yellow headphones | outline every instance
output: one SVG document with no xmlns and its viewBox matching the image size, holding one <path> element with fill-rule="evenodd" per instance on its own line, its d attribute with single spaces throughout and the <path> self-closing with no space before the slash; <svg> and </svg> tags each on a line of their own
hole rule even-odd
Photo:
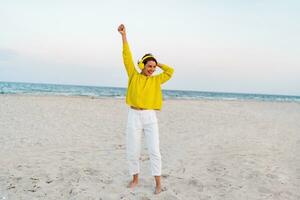
<svg viewBox="0 0 300 200">
<path fill-rule="evenodd" d="M 154 58 L 155 59 L 153 55 L 150 55 L 146 56 L 138 61 L 138 65 L 141 70 L 145 69 L 144 68 L 144 63 L 143 63 L 145 59 L 150 58 Z"/>
</svg>

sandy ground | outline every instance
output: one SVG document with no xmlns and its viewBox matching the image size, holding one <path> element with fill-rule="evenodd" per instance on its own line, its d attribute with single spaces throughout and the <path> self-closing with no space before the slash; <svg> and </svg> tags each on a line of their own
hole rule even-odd
<svg viewBox="0 0 300 200">
<path fill-rule="evenodd" d="M 167 199 L 171 200 L 182 199 L 212 199 L 245 200 L 272 199 L 293 200 L 300 199 L 300 103 L 200 100 L 165 100 L 162 111 L 157 112 L 159 123 L 163 172 L 162 183 L 166 190 L 158 195 L 154 195 L 154 180 L 150 173 L 150 165 L 144 138 L 142 143 L 140 184 L 133 192 L 125 187 L 131 178 L 128 174 L 126 155 L 125 132 L 128 108 L 123 99 L 76 97 L 0 95 L 0 199 L 77 199 L 103 199 Z"/>
</svg>

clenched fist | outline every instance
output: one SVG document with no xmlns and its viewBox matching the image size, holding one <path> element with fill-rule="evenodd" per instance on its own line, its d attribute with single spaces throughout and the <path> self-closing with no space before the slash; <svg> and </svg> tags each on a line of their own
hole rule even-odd
<svg viewBox="0 0 300 200">
<path fill-rule="evenodd" d="M 126 30 L 124 25 L 123 24 L 119 25 L 118 30 L 118 31 L 121 35 L 125 35 L 126 34 Z"/>
</svg>

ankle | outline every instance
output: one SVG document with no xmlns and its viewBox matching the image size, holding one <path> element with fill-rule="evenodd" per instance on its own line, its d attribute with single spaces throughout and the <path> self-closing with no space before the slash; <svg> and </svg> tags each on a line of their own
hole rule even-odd
<svg viewBox="0 0 300 200">
<path fill-rule="evenodd" d="M 138 174 L 134 174 L 136 175 L 133 175 L 133 179 L 132 182 L 137 183 L 138 183 Z"/>
<path fill-rule="evenodd" d="M 132 182 L 133 183 L 138 183 L 138 180 L 133 179 Z"/>
</svg>

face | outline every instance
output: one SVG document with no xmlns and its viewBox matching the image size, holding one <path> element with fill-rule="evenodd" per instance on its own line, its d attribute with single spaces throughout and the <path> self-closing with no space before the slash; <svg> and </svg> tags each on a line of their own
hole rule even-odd
<svg viewBox="0 0 300 200">
<path fill-rule="evenodd" d="M 156 68 L 156 62 L 154 61 L 148 61 L 145 65 L 144 69 L 143 69 L 142 73 L 147 76 L 151 76 L 154 72 Z"/>
</svg>

